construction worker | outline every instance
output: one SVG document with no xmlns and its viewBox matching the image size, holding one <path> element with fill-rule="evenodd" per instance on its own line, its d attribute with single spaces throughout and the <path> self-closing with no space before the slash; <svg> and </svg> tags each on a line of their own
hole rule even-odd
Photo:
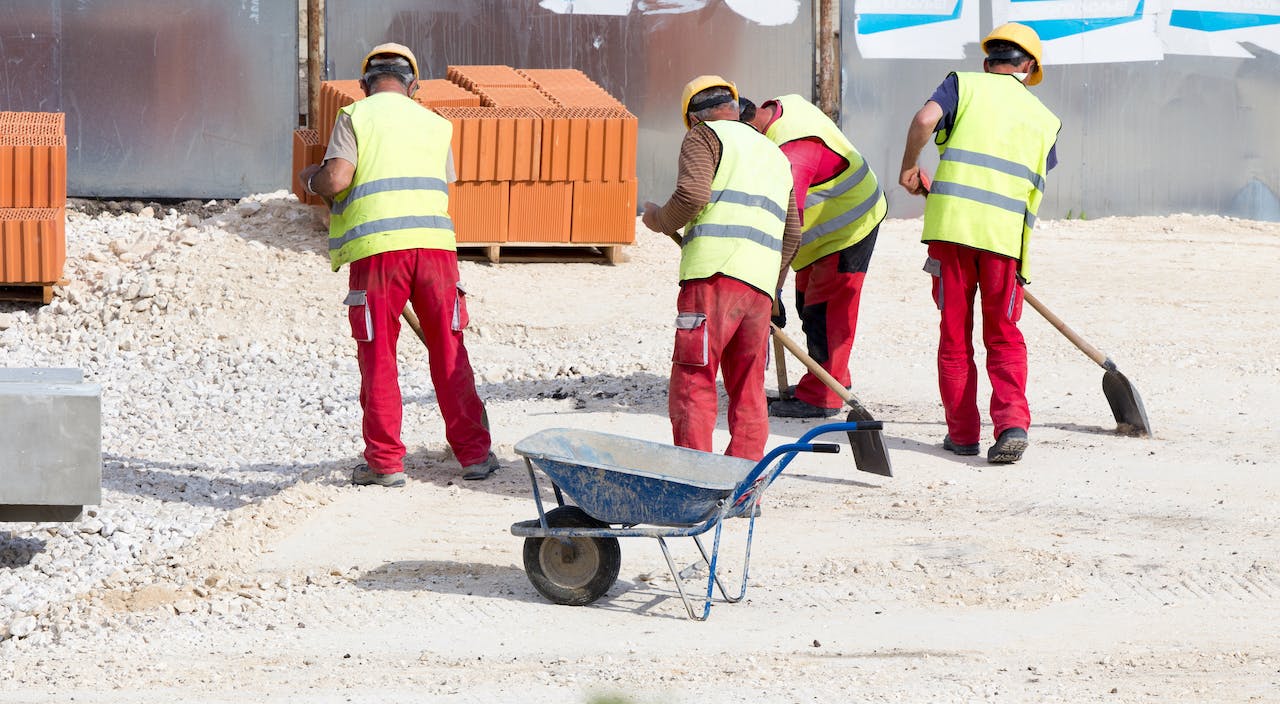
<svg viewBox="0 0 1280 704">
<path fill-rule="evenodd" d="M 980 292 L 987 371 L 991 386 L 990 415 L 996 440 L 987 453 L 989 463 L 1018 462 L 1028 444 L 1030 413 L 1026 396 L 1027 356 L 1025 341 L 1017 325 L 1022 309 L 1022 288 L 1029 280 L 1028 244 L 1045 187 L 1045 175 L 1056 163 L 1055 145 L 1061 122 L 1026 88 L 1042 82 L 1041 41 L 1032 28 L 1012 22 L 997 28 L 981 42 L 986 55 L 983 73 L 950 73 L 909 125 L 899 183 L 910 193 L 927 196 L 922 241 L 929 245 L 925 269 L 933 276 L 933 297 L 941 313 L 938 365 L 939 387 L 948 425 L 943 448 L 958 455 L 978 455 L 982 428 L 976 399 L 977 375 L 972 344 L 974 291 Z M 935 132 L 941 160 L 931 187 L 924 182 L 916 161 L 930 134 Z"/>
<path fill-rule="evenodd" d="M 880 225 L 887 212 L 887 202 L 876 177 L 863 157 L 830 118 L 814 105 L 798 95 L 786 95 L 755 106 L 743 100 L 741 118 L 779 146 L 788 159 L 803 233 L 797 252 L 783 251 L 783 258 L 796 273 L 796 306 L 806 338 L 809 355 L 846 388 L 852 385 L 849 364 L 856 331 L 862 288 Z M 771 416 L 805 418 L 834 416 L 843 405 L 843 399 L 813 374 L 807 372 L 792 390 L 780 389 L 782 398 L 768 405 Z M 785 312 L 780 301 L 774 322 L 780 327 L 785 327 Z"/>
<path fill-rule="evenodd" d="M 340 110 L 323 164 L 310 166 L 298 175 L 306 190 L 330 201 L 329 255 L 333 271 L 348 263 L 350 291 L 345 301 L 360 368 L 365 463 L 354 468 L 351 482 L 358 485 L 403 486 L 402 404 L 396 356 L 401 313 L 409 301 L 425 332 L 431 374 L 448 442 L 468 479 L 485 479 L 500 465 L 490 449 L 491 441 L 462 333 L 467 324 L 465 296 L 459 281 L 455 237 L 448 213 L 448 182 L 454 180 L 451 158 L 452 124 L 411 100 L 419 79 L 417 60 L 406 46 L 383 43 L 369 52 L 362 62 L 360 84 L 367 97 Z"/>
<path fill-rule="evenodd" d="M 725 454 L 755 461 L 763 456 L 769 430 L 763 383 L 773 298 L 783 278 L 781 255 L 785 242 L 795 248 L 800 232 L 786 158 L 775 145 L 739 121 L 737 86 L 718 76 L 699 76 L 684 86 L 681 109 L 687 132 L 681 146 L 676 189 L 664 206 L 645 202 L 642 222 L 653 231 L 673 234 L 681 227 L 686 227 L 681 243 L 680 286 L 668 407 L 676 445 L 710 452 L 718 412 L 717 371 L 721 372 L 728 397 L 728 423 L 731 439 Z"/>
</svg>

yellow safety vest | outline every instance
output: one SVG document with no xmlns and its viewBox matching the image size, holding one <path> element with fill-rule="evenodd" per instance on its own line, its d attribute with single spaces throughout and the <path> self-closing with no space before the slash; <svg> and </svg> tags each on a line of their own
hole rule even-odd
<svg viewBox="0 0 1280 704">
<path fill-rule="evenodd" d="M 452 124 L 402 94 L 382 91 L 341 109 L 350 116 L 359 152 L 351 186 L 335 196 L 330 212 L 329 254 L 334 272 L 343 265 L 382 252 L 420 248 L 456 251 L 456 241 L 448 211 L 446 161 L 451 146 Z"/>
<path fill-rule="evenodd" d="M 778 145 L 801 139 L 817 138 L 847 161 L 846 167 L 833 178 L 811 186 L 804 203 L 804 221 L 801 245 L 791 265 L 794 270 L 798 270 L 825 256 L 844 249 L 864 239 L 877 227 L 887 214 L 887 201 L 868 163 L 834 123 L 818 108 L 798 95 L 786 95 L 775 99 L 782 106 L 782 115 L 769 126 L 765 136 Z"/>
<path fill-rule="evenodd" d="M 717 120 L 704 123 L 718 136 L 722 147 L 720 160 L 712 181 L 710 200 L 686 228 L 683 240 L 680 273 L 680 281 L 702 279 L 721 274 L 738 279 L 773 298 L 781 264 L 781 248 L 792 184 L 789 162 L 776 146 L 749 126 L 735 121 Z"/>
<path fill-rule="evenodd" d="M 936 139 L 940 153 L 940 163 L 926 203 L 922 241 L 947 241 L 1019 259 L 1021 278 L 1029 282 L 1029 242 L 1045 187 L 1046 161 L 1062 123 L 1014 76 L 983 73 L 957 73 L 959 92 L 958 108 L 952 132 L 940 131 Z"/>
</svg>

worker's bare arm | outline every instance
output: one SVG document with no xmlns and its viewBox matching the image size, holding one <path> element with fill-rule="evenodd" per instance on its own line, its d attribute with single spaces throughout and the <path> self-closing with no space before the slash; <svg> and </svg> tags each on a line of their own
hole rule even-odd
<svg viewBox="0 0 1280 704">
<path fill-rule="evenodd" d="M 922 186 L 917 162 L 921 151 L 928 142 L 936 126 L 943 115 L 943 111 L 939 103 L 929 100 L 913 117 L 908 132 L 901 167 L 899 182 L 907 192 L 917 195 L 924 195 L 925 191 Z"/>
<path fill-rule="evenodd" d="M 343 158 L 332 158 L 325 161 L 323 165 L 312 165 L 303 170 L 299 177 L 306 186 L 314 193 L 328 199 L 349 187 L 354 177 L 355 165 Z"/>
</svg>

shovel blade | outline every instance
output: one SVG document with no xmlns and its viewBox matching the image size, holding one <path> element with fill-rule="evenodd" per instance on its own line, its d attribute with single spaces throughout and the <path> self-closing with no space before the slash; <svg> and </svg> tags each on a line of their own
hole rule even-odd
<svg viewBox="0 0 1280 704">
<path fill-rule="evenodd" d="M 1109 370 L 1104 373 L 1102 384 L 1104 393 L 1119 427 L 1119 431 L 1128 434 L 1152 435 L 1151 427 L 1141 398 L 1137 391 L 1125 376 L 1117 370 Z"/>
<path fill-rule="evenodd" d="M 848 432 L 850 446 L 855 462 L 856 468 L 860 471 L 887 477 L 892 477 L 892 468 L 887 448 L 881 430 L 859 430 Z M 846 421 L 851 422 L 872 420 L 864 409 L 860 409 L 868 417 L 860 417 L 856 408 L 848 414 Z"/>
</svg>

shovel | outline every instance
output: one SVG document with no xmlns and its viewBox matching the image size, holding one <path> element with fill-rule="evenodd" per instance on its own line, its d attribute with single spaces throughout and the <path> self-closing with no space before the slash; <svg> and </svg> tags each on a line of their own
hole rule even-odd
<svg viewBox="0 0 1280 704">
<path fill-rule="evenodd" d="M 1151 427 L 1141 397 L 1131 383 L 1116 367 L 1115 363 L 1102 352 L 1085 341 L 1024 287 L 1022 296 L 1032 307 L 1091 359 L 1105 370 L 1102 385 L 1104 392 L 1118 425 L 1118 432 L 1137 435 L 1152 435 Z"/>
<path fill-rule="evenodd" d="M 847 388 L 833 377 L 814 360 L 796 343 L 780 329 L 771 323 L 770 328 L 775 342 L 779 342 L 799 360 L 817 377 L 843 400 L 851 408 L 846 419 L 849 422 L 861 422 L 874 421 L 873 416 Z M 881 429 L 849 431 L 850 446 L 858 470 L 887 477 L 892 477 L 891 463 Z"/>
</svg>

